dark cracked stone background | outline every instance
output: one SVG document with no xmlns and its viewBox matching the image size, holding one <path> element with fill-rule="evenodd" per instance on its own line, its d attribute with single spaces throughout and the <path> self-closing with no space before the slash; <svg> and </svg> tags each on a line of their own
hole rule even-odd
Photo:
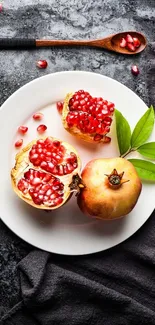
<svg viewBox="0 0 155 325">
<path fill-rule="evenodd" d="M 3 0 L 3 10 L 0 14 L 0 37 L 24 37 L 65 39 L 66 38 L 72 39 L 97 38 L 103 37 L 109 34 L 125 30 L 135 30 L 143 32 L 146 36 L 149 43 L 155 41 L 155 0 L 50 0 Z M 141 55 L 133 57 L 127 57 L 107 52 L 99 49 L 79 48 L 67 48 L 61 49 L 57 48 L 28 51 L 0 51 L 0 104 L 3 104 L 8 97 L 21 86 L 34 79 L 48 73 L 65 70 L 81 70 L 92 71 L 109 76 L 121 82 L 133 90 L 145 101 L 147 105 L 154 104 L 149 102 L 149 91 L 146 86 L 147 73 L 150 62 L 148 60 L 149 46 Z M 0 220 L 0 310 L 2 314 L 19 301 L 19 281 L 16 267 L 19 261 L 30 252 L 33 248 L 20 239 L 15 235 Z M 46 59 L 49 67 L 45 70 L 40 70 L 36 68 L 35 63 L 39 59 Z M 141 72 L 137 78 L 131 75 L 130 69 L 132 64 L 138 64 Z M 7 130 L 7 121 L 5 121 L 6 125 Z"/>
</svg>

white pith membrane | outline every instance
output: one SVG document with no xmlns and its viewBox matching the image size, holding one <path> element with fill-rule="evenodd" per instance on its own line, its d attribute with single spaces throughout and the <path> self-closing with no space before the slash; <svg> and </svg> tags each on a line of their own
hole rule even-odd
<svg viewBox="0 0 155 325">
<path fill-rule="evenodd" d="M 16 162 L 14 167 L 11 172 L 11 176 L 12 184 L 14 190 L 18 196 L 26 202 L 35 207 L 41 209 L 50 210 L 55 209 L 63 205 L 70 196 L 72 192 L 77 191 L 78 185 L 80 178 L 78 174 L 81 168 L 81 162 L 75 149 L 69 144 L 60 140 L 50 137 L 37 139 L 31 142 L 16 155 Z M 45 155 L 48 151 L 55 155 L 62 152 L 63 146 L 65 149 L 61 158 L 59 155 L 59 163 L 57 163 L 52 167 L 54 160 L 53 156 L 51 157 L 45 156 L 45 159 L 40 162 L 34 159 L 34 164 L 31 162 L 33 158 L 37 153 L 33 153 L 33 147 L 37 144 L 36 150 L 46 149 L 45 145 L 45 141 L 47 141 L 46 146 L 51 145 L 50 151 L 48 147 Z M 38 149 L 38 142 L 41 142 L 39 147 Z M 41 163 L 45 169 L 41 168 Z M 58 147 L 54 146 L 57 142 Z M 52 151 L 52 144 L 54 147 Z"/>
<path fill-rule="evenodd" d="M 66 95 L 64 102 L 62 114 L 62 121 L 65 129 L 73 135 L 85 141 L 94 143 L 94 142 L 98 143 L 102 142 L 103 143 L 108 143 L 112 140 L 106 135 L 110 132 L 110 128 L 112 121 L 112 117 L 114 113 L 114 104 L 100 97 L 98 98 L 93 97 L 87 92 L 81 90 L 74 93 L 70 93 Z"/>
</svg>

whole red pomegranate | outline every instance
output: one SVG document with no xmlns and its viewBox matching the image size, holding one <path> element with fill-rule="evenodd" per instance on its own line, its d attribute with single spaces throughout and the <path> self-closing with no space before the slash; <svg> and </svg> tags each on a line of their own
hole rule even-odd
<svg viewBox="0 0 155 325">
<path fill-rule="evenodd" d="M 80 179 L 78 175 L 81 167 L 81 162 L 75 149 L 70 144 L 61 141 L 52 137 L 48 137 L 32 141 L 23 150 L 16 155 L 16 160 L 15 167 L 12 169 L 11 174 L 12 185 L 14 190 L 19 197 L 29 204 L 37 208 L 47 210 L 55 209 L 63 205 L 69 198 L 72 192 L 76 190 Z"/>
<path fill-rule="evenodd" d="M 88 142 L 101 142 L 108 143 L 111 139 L 107 135 L 110 131 L 110 126 L 112 122 L 112 118 L 114 111 L 114 104 L 100 97 L 93 97 L 87 92 L 83 90 L 79 90 L 73 94 L 67 94 L 66 99 L 65 97 L 62 113 L 62 119 L 64 127 L 67 131 L 76 136 Z"/>
<path fill-rule="evenodd" d="M 97 218 L 104 219 L 115 219 L 127 215 L 135 206 L 141 191 L 142 186 L 141 181 L 134 167 L 130 162 L 123 158 L 117 158 L 107 159 L 95 159 L 89 162 L 85 167 L 81 175 L 84 186 L 81 191 L 78 197 L 78 204 L 81 210 L 86 214 Z"/>
</svg>

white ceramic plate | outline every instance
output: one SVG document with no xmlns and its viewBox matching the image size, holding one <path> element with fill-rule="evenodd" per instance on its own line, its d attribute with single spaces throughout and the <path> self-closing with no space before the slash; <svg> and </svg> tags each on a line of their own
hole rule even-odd
<svg viewBox="0 0 155 325">
<path fill-rule="evenodd" d="M 14 156 L 15 154 L 14 143 L 17 138 L 17 127 L 24 124 L 29 127 L 29 133 L 25 136 L 24 144 L 26 144 L 37 136 L 36 131 L 37 123 L 32 120 L 32 114 L 36 111 L 40 111 L 44 113 L 45 117 L 45 123 L 48 127 L 48 134 L 59 138 L 69 142 L 76 148 L 82 158 L 83 166 L 91 159 L 99 157 L 113 157 L 118 156 L 118 150 L 114 123 L 111 131 L 112 135 L 112 141 L 110 145 L 89 145 L 79 140 L 72 136 L 63 129 L 56 107 L 56 102 L 63 99 L 67 92 L 75 91 L 81 89 L 85 89 L 95 96 L 101 96 L 115 103 L 116 108 L 120 110 L 133 127 L 137 121 L 147 108 L 144 102 L 128 88 L 113 79 L 101 75 L 88 72 L 72 71 L 74 72 L 63 72 L 46 75 L 27 84 L 14 93 L 2 106 L 0 112 L 0 150 L 1 154 L 0 183 L 0 215 L 5 224 L 15 233 L 24 240 L 33 245 L 44 250 L 56 253 L 71 255 L 77 255 L 93 253 L 107 249 L 120 243 L 129 237 L 141 227 L 151 214 L 154 208 L 154 197 L 155 185 L 144 183 L 141 195 L 137 204 L 133 211 L 126 217 L 116 221 L 106 222 L 95 220 L 87 217 L 82 214 L 76 204 L 75 198 L 73 198 L 63 207 L 50 213 L 47 213 L 31 207 L 23 202 L 16 196 L 12 190 L 10 182 L 10 170 L 14 163 Z M 150 140 L 155 138 L 155 130 L 154 132 Z"/>
</svg>

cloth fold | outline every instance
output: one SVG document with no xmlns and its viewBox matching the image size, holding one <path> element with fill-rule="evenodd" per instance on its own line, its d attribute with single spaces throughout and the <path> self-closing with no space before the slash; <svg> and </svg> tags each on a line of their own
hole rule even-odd
<svg viewBox="0 0 155 325">
<path fill-rule="evenodd" d="M 155 216 L 155 211 L 139 231 L 126 241 L 118 246 L 103 252 L 86 256 L 70 257 L 51 254 L 40 250 L 34 250 L 25 258 L 18 265 L 20 277 L 21 289 L 21 301 L 2 318 L 0 322 L 1 325 L 62 325 L 66 324 L 75 325 L 131 325 L 155 325 Z M 147 63 L 146 86 L 148 90 L 150 104 L 155 105 L 155 95 L 154 91 L 155 77 L 155 43 L 149 47 L 149 55 L 150 59 Z"/>
</svg>

